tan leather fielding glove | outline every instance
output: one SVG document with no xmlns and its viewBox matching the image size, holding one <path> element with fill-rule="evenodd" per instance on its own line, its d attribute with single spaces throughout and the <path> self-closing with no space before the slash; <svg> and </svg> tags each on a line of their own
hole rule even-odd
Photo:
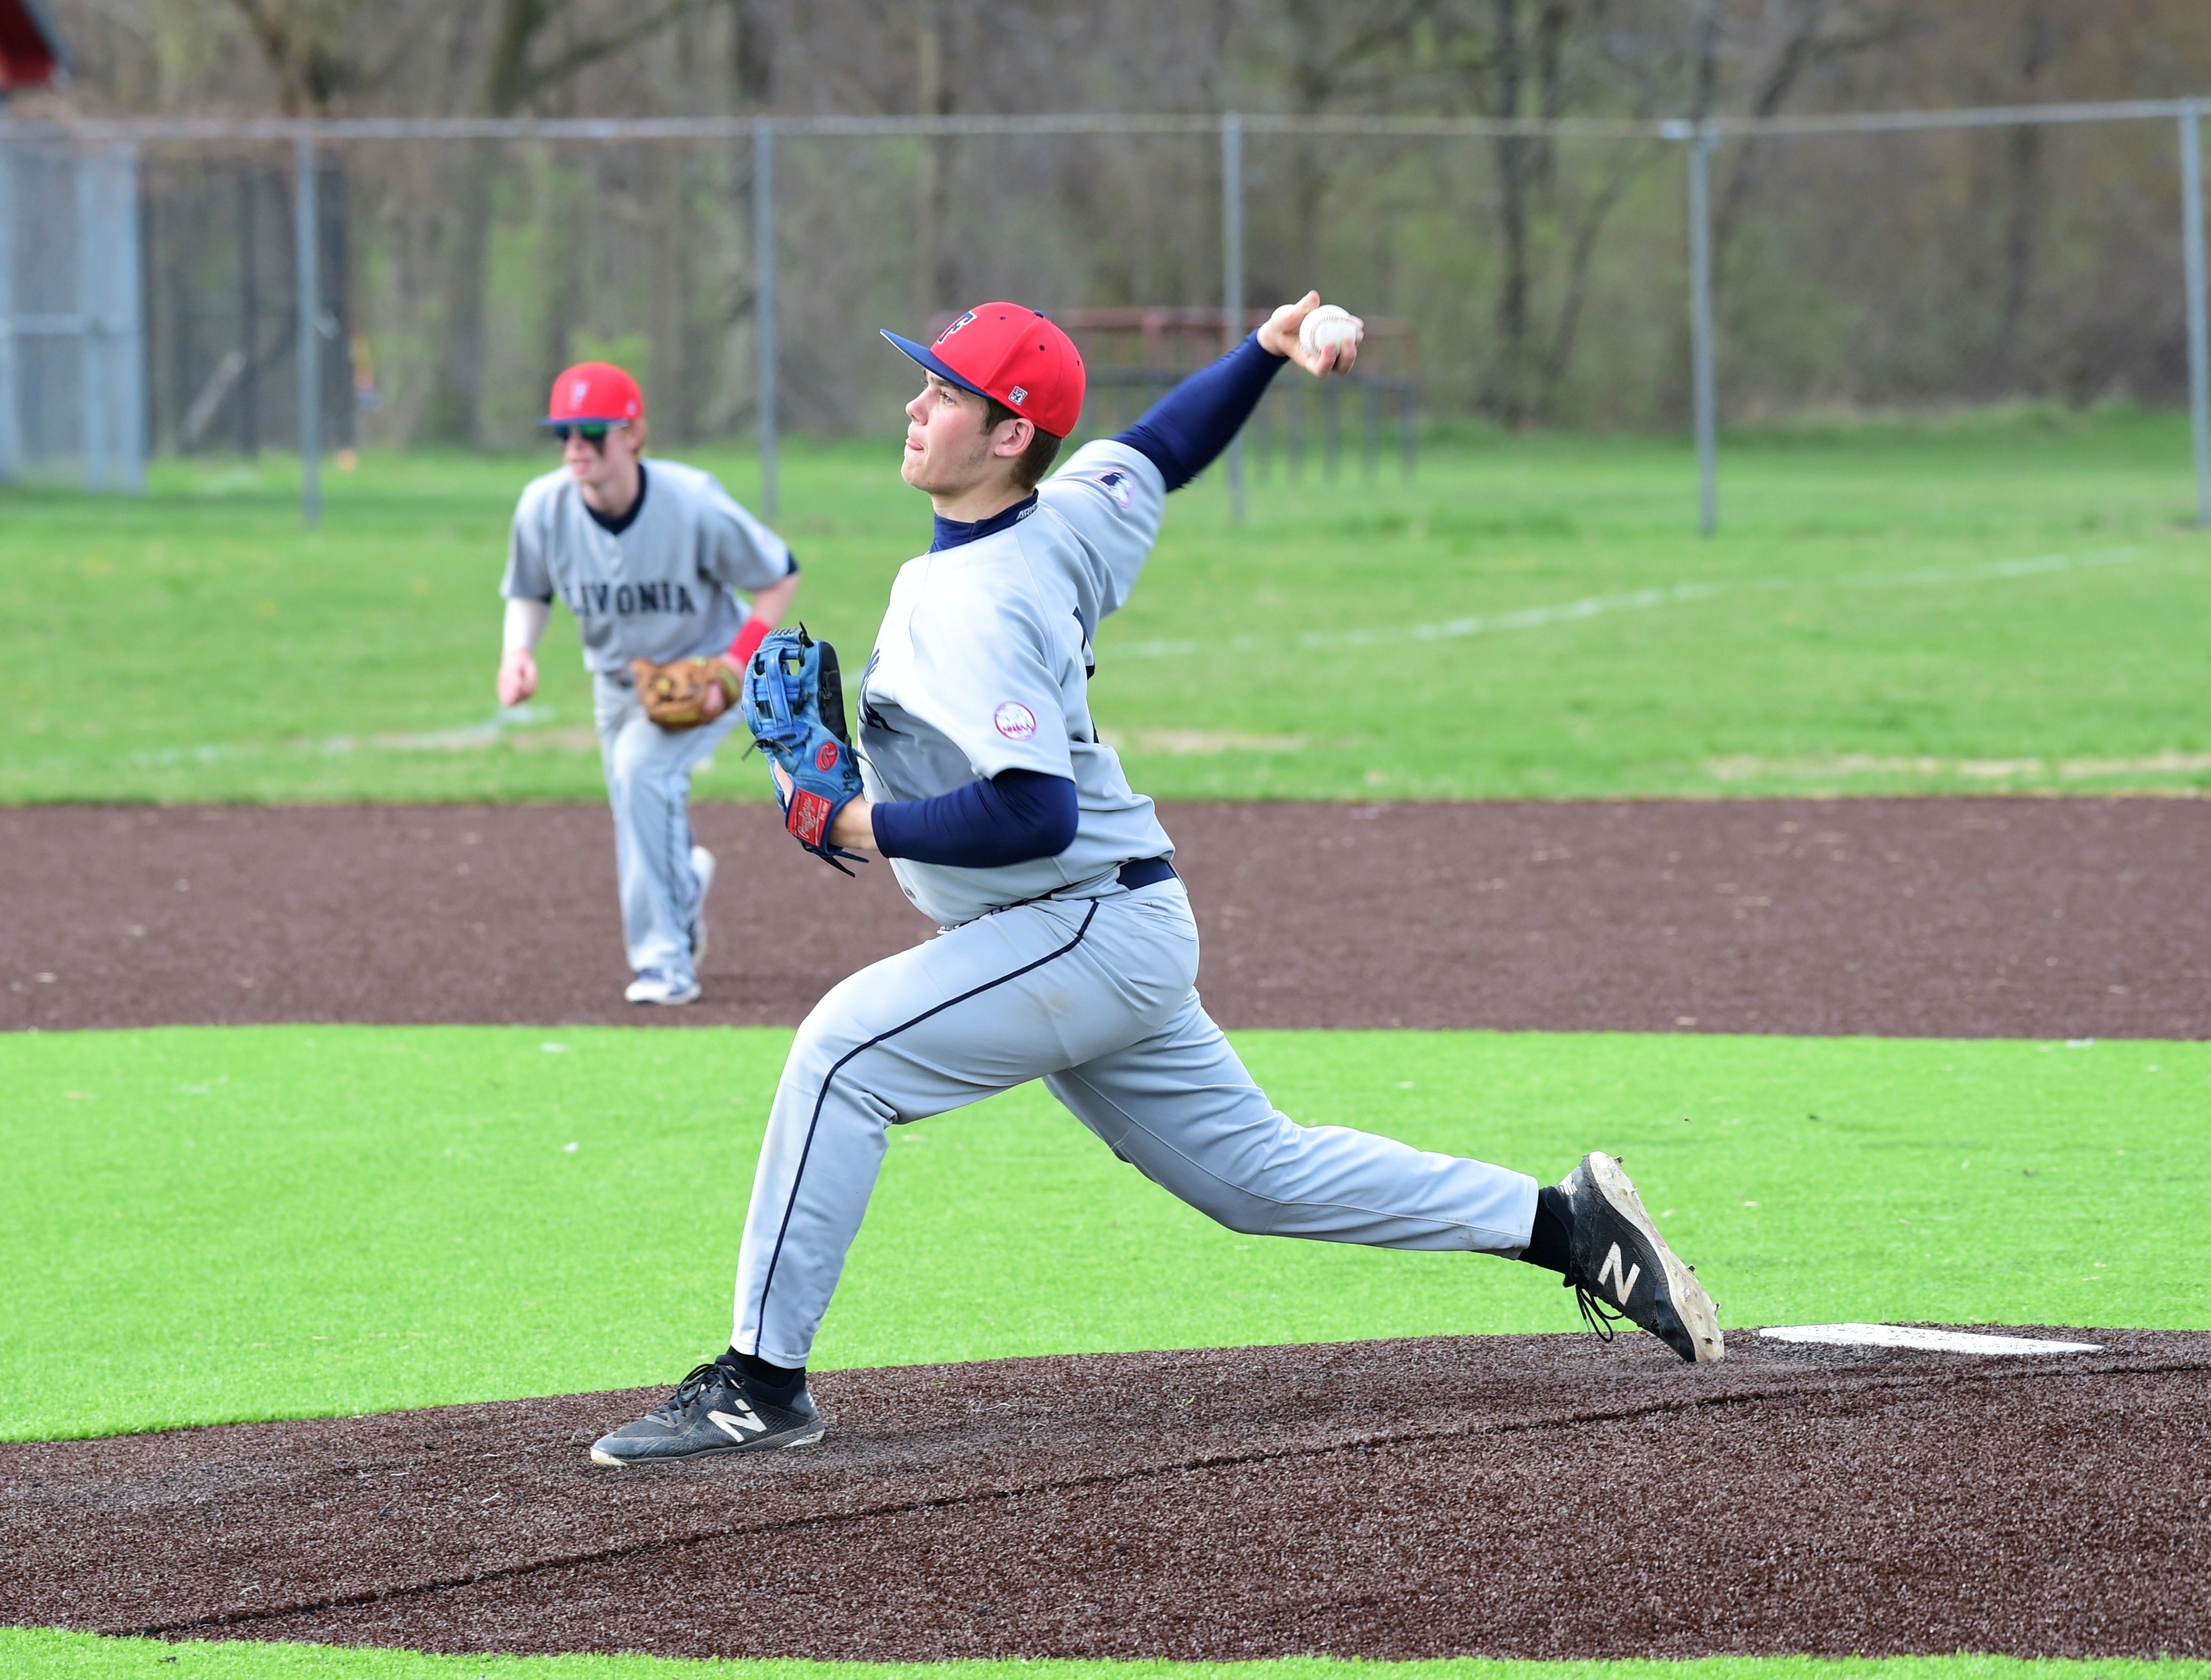
<svg viewBox="0 0 2211 1680">
<path fill-rule="evenodd" d="M 677 731 L 696 727 L 722 714 L 736 701 L 740 691 L 740 676 L 721 659 L 692 658 L 659 664 L 641 658 L 632 661 L 631 669 L 639 702 L 650 719 L 664 730 Z M 719 689 L 723 703 L 710 712 L 706 694 L 712 689 Z"/>
</svg>

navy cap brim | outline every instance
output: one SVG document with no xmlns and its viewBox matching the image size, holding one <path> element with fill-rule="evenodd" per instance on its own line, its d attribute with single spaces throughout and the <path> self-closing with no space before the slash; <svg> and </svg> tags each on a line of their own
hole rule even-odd
<svg viewBox="0 0 2211 1680">
<path fill-rule="evenodd" d="M 989 393 L 952 368 L 925 346 L 886 330 L 879 330 L 883 337 L 915 362 L 947 382 L 977 395 L 989 397 Z"/>
</svg>

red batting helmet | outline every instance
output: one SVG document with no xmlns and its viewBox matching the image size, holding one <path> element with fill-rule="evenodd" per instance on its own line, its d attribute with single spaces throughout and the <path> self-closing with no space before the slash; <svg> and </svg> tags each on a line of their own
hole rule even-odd
<svg viewBox="0 0 2211 1680">
<path fill-rule="evenodd" d="M 1039 312 L 1010 302 L 995 301 L 975 306 L 954 319 L 929 348 L 884 330 L 883 336 L 921 366 L 956 386 L 993 398 L 1052 436 L 1063 438 L 1073 431 L 1080 417 L 1086 390 L 1086 374 L 1079 352 L 1068 335 Z"/>
<path fill-rule="evenodd" d="M 571 366 L 558 375 L 553 384 L 545 424 L 635 422 L 645 416 L 641 392 L 634 379 L 621 367 L 607 362 L 591 361 Z"/>
</svg>

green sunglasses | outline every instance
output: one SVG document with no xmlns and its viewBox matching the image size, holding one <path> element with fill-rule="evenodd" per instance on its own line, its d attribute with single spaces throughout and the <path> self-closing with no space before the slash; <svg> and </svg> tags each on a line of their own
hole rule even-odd
<svg viewBox="0 0 2211 1680">
<path fill-rule="evenodd" d="M 572 434 L 580 436 L 585 441 L 596 445 L 603 445 L 609 431 L 616 427 L 627 427 L 627 421 L 611 422 L 556 422 L 548 424 L 548 428 L 555 440 L 565 446 Z"/>
</svg>

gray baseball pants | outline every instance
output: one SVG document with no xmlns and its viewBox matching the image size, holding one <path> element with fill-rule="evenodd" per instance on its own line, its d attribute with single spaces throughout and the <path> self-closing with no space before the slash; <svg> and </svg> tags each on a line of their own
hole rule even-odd
<svg viewBox="0 0 2211 1680">
<path fill-rule="evenodd" d="M 736 708 L 696 730 L 664 731 L 647 719 L 629 684 L 594 674 L 594 713 L 615 832 L 618 884 L 627 953 L 633 972 L 656 969 L 678 978 L 692 976 L 692 927 L 699 908 L 699 882 L 689 858 L 694 840 L 687 807 L 692 774 L 723 743 L 742 719 Z"/>
<path fill-rule="evenodd" d="M 755 1176 L 736 1277 L 733 1347 L 780 1366 L 804 1365 L 888 1148 L 888 1127 L 946 1113 L 1037 1077 L 1120 1158 L 1183 1201 L 1237 1231 L 1414 1249 L 1520 1252 L 1530 1238 L 1537 1185 L 1527 1175 L 1342 1127 L 1302 1127 L 1273 1107 L 1202 1007 L 1195 990 L 1199 937 L 1182 883 L 1172 878 L 1128 892 L 1109 878 L 1097 897 L 1045 900 L 979 918 L 861 971 L 828 992 L 800 1028 L 781 1077 Z"/>
</svg>

